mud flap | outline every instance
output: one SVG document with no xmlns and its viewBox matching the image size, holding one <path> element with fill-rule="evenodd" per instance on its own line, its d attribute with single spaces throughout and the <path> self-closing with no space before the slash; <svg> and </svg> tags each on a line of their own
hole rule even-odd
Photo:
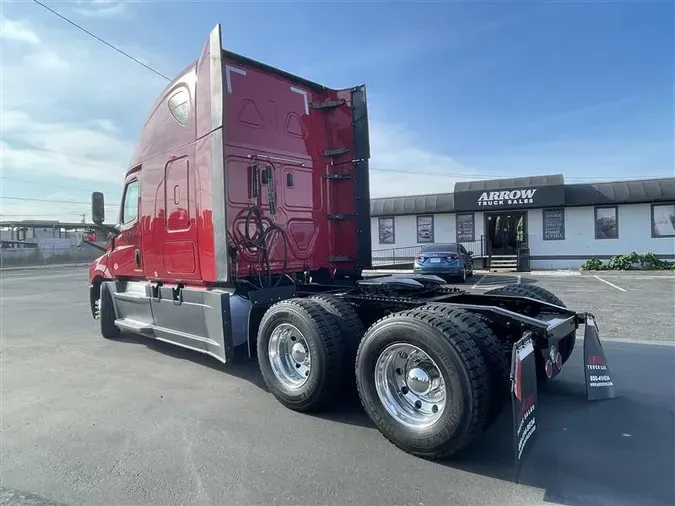
<svg viewBox="0 0 675 506">
<path fill-rule="evenodd" d="M 536 421 L 537 405 L 538 399 L 535 354 L 531 333 L 527 332 L 522 339 L 515 343 L 512 349 L 511 372 L 511 391 L 514 451 L 515 481 L 518 482 L 523 460 L 531 448 L 534 442 L 537 428 Z"/>
<path fill-rule="evenodd" d="M 612 378 L 611 372 L 601 343 L 599 337 L 597 323 L 594 316 L 587 312 L 585 320 L 584 345 L 584 363 L 586 394 L 589 401 L 612 399 L 618 397 Z"/>
</svg>

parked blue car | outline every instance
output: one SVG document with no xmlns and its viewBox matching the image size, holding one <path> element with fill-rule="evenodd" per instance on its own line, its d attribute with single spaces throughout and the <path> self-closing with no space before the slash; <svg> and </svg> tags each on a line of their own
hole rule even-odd
<svg viewBox="0 0 675 506">
<path fill-rule="evenodd" d="M 466 281 L 466 278 L 473 275 L 473 252 L 468 252 L 461 244 L 455 243 L 449 244 L 431 244 L 423 246 L 415 259 L 413 270 L 415 274 L 419 274 L 436 275 L 448 281 L 454 278 L 462 282 Z"/>
</svg>

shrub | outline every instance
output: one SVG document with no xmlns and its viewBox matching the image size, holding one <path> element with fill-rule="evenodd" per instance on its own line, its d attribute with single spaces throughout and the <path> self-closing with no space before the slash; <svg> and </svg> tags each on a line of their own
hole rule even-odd
<svg viewBox="0 0 675 506">
<path fill-rule="evenodd" d="M 592 257 L 592 258 L 586 261 L 581 267 L 582 270 L 603 270 L 606 268 L 598 258 Z"/>
<path fill-rule="evenodd" d="M 585 262 L 581 267 L 582 270 L 629 270 L 633 269 L 648 270 L 675 270 L 675 262 L 670 262 L 659 259 L 657 255 L 653 253 L 641 254 L 634 252 L 628 254 L 618 255 L 611 258 L 607 264 L 603 264 L 601 261 L 594 257 Z"/>
</svg>

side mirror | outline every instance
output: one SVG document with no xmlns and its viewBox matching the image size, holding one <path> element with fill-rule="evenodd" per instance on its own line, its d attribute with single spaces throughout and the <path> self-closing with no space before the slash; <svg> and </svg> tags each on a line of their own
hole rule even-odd
<svg viewBox="0 0 675 506">
<path fill-rule="evenodd" d="M 92 192 L 92 204 L 91 208 L 92 220 L 95 224 L 100 225 L 104 222 L 105 218 L 104 199 L 103 193 L 99 192 Z"/>
<path fill-rule="evenodd" d="M 468 256 L 473 256 L 473 251 L 469 251 L 467 252 Z"/>
</svg>

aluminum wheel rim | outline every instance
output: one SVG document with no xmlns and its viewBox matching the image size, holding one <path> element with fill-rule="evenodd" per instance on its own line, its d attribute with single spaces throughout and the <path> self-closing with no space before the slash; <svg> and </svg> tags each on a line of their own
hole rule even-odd
<svg viewBox="0 0 675 506">
<path fill-rule="evenodd" d="M 440 419 L 446 407 L 447 394 L 443 377 L 437 365 L 426 353 L 416 346 L 405 343 L 396 343 L 387 347 L 379 356 L 375 365 L 375 385 L 378 396 L 387 412 L 399 423 L 411 428 L 421 430 L 431 427 Z"/>
<path fill-rule="evenodd" d="M 306 382 L 311 370 L 311 355 L 306 339 L 300 330 L 292 324 L 284 323 L 276 327 L 272 332 L 268 346 L 268 354 L 272 370 L 279 382 L 289 389 L 293 390 L 301 388 Z"/>
</svg>

